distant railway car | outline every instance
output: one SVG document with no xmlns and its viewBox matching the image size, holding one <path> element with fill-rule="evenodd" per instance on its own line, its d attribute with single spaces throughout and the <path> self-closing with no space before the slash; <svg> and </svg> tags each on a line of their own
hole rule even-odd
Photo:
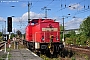
<svg viewBox="0 0 90 60">
<path fill-rule="evenodd" d="M 64 46 L 62 42 L 60 40 L 60 31 L 59 22 L 56 22 L 52 19 L 34 19 L 31 21 L 30 22 L 27 26 L 26 29 L 26 37 L 25 38 L 27 39 L 23 40 L 26 42 L 26 46 L 31 50 L 35 50 L 36 52 L 47 53 L 54 54 L 55 53 L 59 53 L 60 51 L 61 50 L 62 50 Z"/>
</svg>

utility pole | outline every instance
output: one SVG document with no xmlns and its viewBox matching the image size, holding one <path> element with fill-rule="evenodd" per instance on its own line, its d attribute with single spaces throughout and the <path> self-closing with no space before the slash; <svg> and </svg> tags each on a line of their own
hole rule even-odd
<svg viewBox="0 0 90 60">
<path fill-rule="evenodd" d="M 45 18 L 47 18 L 47 11 L 52 9 L 47 9 L 47 7 L 43 7 L 45 8 L 42 8 L 42 10 L 45 10 Z"/>
<path fill-rule="evenodd" d="M 33 4 L 28 2 L 28 22 L 29 24 L 31 20 L 30 19 L 30 5 L 31 5 Z"/>
<path fill-rule="evenodd" d="M 15 44 L 16 38 L 15 31 L 15 27 L 14 29 L 14 36 L 15 34 L 14 41 L 14 50 L 15 48 Z"/>
<path fill-rule="evenodd" d="M 6 39 L 6 20 L 5 22 L 5 41 Z M 5 51 L 4 51 L 6 54 L 6 41 L 5 44 Z"/>
<path fill-rule="evenodd" d="M 64 17 L 62 18 L 63 22 L 63 37 L 62 42 L 63 40 L 63 44 L 65 47 L 65 40 L 64 35 L 65 31 L 64 26 L 64 20 L 65 18 Z"/>
<path fill-rule="evenodd" d="M 3 24 L 2 26 L 2 38 L 3 36 Z"/>
<path fill-rule="evenodd" d="M 68 13 L 69 16 L 63 16 L 62 21 L 63 19 L 63 40 L 61 41 L 65 42 L 64 33 L 65 33 L 64 24 L 64 19 L 69 17 L 71 15 L 69 14 Z"/>
<path fill-rule="evenodd" d="M 62 18 L 63 20 L 63 43 L 64 41 L 64 17 Z"/>
</svg>

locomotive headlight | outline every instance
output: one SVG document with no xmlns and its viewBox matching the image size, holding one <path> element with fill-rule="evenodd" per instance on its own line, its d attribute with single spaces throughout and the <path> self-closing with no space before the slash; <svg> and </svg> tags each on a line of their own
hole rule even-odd
<svg viewBox="0 0 90 60">
<path fill-rule="evenodd" d="M 44 36 L 42 36 L 41 40 L 44 41 Z"/>
<path fill-rule="evenodd" d="M 58 37 L 59 36 L 56 36 L 56 40 L 59 40 Z"/>
</svg>

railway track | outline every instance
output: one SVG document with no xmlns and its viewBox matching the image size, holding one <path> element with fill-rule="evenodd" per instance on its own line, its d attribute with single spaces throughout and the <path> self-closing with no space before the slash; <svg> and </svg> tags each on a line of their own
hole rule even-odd
<svg viewBox="0 0 90 60">
<path fill-rule="evenodd" d="M 74 59 L 79 60 L 85 60 L 90 59 L 90 49 L 89 48 L 85 49 L 85 48 L 76 47 L 72 46 L 74 47 L 66 46 L 65 49 L 67 50 L 64 51 L 66 55 L 65 57 L 61 57 L 60 54 L 58 57 L 50 58 L 45 55 L 41 54 L 43 55 L 39 56 L 45 60 L 70 60 Z M 73 54 L 70 58 L 69 56 L 71 50 Z M 68 52 L 69 52 L 69 53 L 68 54 Z"/>
<path fill-rule="evenodd" d="M 90 47 L 86 48 L 82 48 L 73 46 L 65 46 L 66 49 L 71 50 L 76 52 L 80 52 L 85 54 L 89 54 L 90 56 Z"/>
<path fill-rule="evenodd" d="M 89 55 L 90 57 L 90 48 L 83 48 L 72 46 L 65 46 L 65 49 L 70 51 L 67 52 L 71 53 L 70 52 L 71 49 L 73 53 L 76 53 L 71 57 L 65 56 L 64 58 L 59 55 L 59 57 L 50 58 L 43 54 L 37 55 L 40 57 L 44 60 L 73 60 L 75 58 L 77 60 L 86 60 L 86 58 L 87 56 L 89 60 L 90 59 Z M 19 49 L 26 48 L 27 48 L 27 47 L 23 45 L 23 42 L 19 42 Z M 12 47 L 13 47 L 13 46 L 12 45 Z M 79 53 L 78 54 L 78 52 L 79 52 Z M 65 52 L 65 54 L 66 54 L 66 53 Z M 69 54 L 68 53 L 68 55 L 69 55 Z M 86 54 L 86 55 L 85 56 L 85 54 Z M 83 58 L 82 59 L 82 57 L 83 57 Z"/>
<path fill-rule="evenodd" d="M 5 41 L 1 42 L 0 43 L 0 50 L 4 47 L 5 43 Z"/>
<path fill-rule="evenodd" d="M 71 46 L 67 46 L 64 48 L 69 50 L 69 53 L 71 49 L 73 53 L 75 52 L 76 53 L 71 57 L 65 56 L 64 58 L 59 55 L 59 57 L 50 58 L 43 54 L 40 55 L 39 57 L 40 57 L 44 60 L 70 60 L 71 59 L 72 60 L 73 58 L 73 57 L 77 60 L 85 60 L 87 59 L 83 56 L 87 56 L 86 57 L 90 55 L 82 55 L 85 54 L 90 54 L 90 49 L 86 49 L 74 47 L 75 46 L 71 47 L 73 46 L 69 47 Z M 19 42 L 19 49 L 25 48 L 27 47 L 23 45 L 22 42 Z M 13 44 L 12 47 L 13 49 Z M 78 52 L 80 53 L 77 53 Z M 80 54 L 80 55 L 79 56 L 79 54 Z M 82 59 L 82 57 L 83 57 L 83 58 Z M 88 58 L 89 60 L 89 57 Z M 74 52 L 73 52 L 73 51 L 74 51 Z"/>
</svg>

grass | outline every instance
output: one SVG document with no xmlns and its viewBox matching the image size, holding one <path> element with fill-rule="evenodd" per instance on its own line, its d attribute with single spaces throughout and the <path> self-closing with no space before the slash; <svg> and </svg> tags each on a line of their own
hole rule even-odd
<svg viewBox="0 0 90 60">
<path fill-rule="evenodd" d="M 10 60 L 11 56 L 11 54 L 9 54 L 8 59 L 9 60 Z"/>
<path fill-rule="evenodd" d="M 72 60 L 74 59 L 73 58 L 76 58 L 74 60 L 81 59 L 89 60 L 89 55 L 78 52 L 77 51 L 73 57 L 72 58 Z"/>
<path fill-rule="evenodd" d="M 61 57 L 55 58 L 50 58 L 46 56 L 41 54 L 40 57 L 44 60 L 61 60 Z"/>
<path fill-rule="evenodd" d="M 7 54 L 5 54 L 1 56 L 0 59 L 1 60 L 5 60 L 7 56 Z"/>
<path fill-rule="evenodd" d="M 72 57 L 71 60 L 76 60 L 75 57 Z"/>
<path fill-rule="evenodd" d="M 50 58 L 44 55 L 40 55 L 40 57 L 44 60 L 80 60 L 84 59 L 85 60 L 89 60 L 89 55 L 78 52 L 75 52 L 75 53 L 71 58 L 67 57 L 63 58 L 59 56 L 58 58 Z"/>
</svg>

